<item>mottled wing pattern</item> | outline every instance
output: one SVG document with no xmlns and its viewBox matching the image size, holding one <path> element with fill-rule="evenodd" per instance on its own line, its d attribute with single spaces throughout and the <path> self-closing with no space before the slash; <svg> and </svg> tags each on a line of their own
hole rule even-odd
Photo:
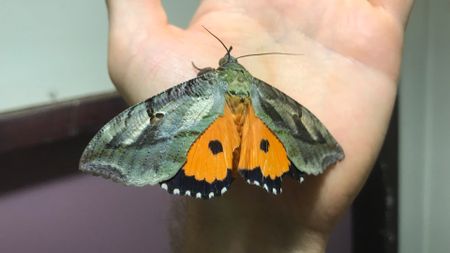
<svg viewBox="0 0 450 253">
<path fill-rule="evenodd" d="M 85 150 L 80 161 L 80 170 L 110 178 L 128 185 L 142 186 L 148 184 L 152 185 L 171 178 L 178 172 L 185 162 L 187 153 L 192 144 L 211 123 L 224 113 L 224 95 L 227 85 L 219 80 L 215 71 L 211 71 L 201 76 L 178 85 L 160 94 L 129 108 L 114 118 L 101 129 L 91 141 Z"/>
<path fill-rule="evenodd" d="M 251 97 L 252 103 L 256 116 L 262 120 L 275 134 L 283 144 L 290 160 L 297 169 L 304 173 L 316 175 L 323 172 L 328 166 L 344 158 L 344 153 L 342 149 L 333 137 L 323 125 L 311 112 L 291 98 L 277 89 L 255 78 L 251 88 Z"/>
</svg>

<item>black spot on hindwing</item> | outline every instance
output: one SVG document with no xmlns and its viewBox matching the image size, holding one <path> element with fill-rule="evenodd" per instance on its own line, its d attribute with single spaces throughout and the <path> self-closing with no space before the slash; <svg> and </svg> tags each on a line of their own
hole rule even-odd
<svg viewBox="0 0 450 253">
<path fill-rule="evenodd" d="M 223 152 L 223 147 L 220 141 L 216 140 L 213 140 L 209 142 L 208 146 L 211 152 L 215 155 L 221 152 Z"/>
<path fill-rule="evenodd" d="M 267 153 L 269 149 L 269 143 L 267 139 L 262 139 L 260 143 L 260 148 L 263 152 Z"/>
</svg>

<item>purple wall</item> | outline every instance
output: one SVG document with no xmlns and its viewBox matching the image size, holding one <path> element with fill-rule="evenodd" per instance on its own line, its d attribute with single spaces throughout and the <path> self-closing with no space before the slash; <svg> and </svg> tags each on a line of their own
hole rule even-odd
<svg viewBox="0 0 450 253">
<path fill-rule="evenodd" d="M 76 176 L 23 190 L 0 198 L 0 253 L 15 253 L 32 252 L 39 253 L 104 252 L 131 252 L 135 253 L 144 252 L 168 252 L 168 236 L 164 225 L 169 202 L 168 196 L 165 192 L 153 187 L 137 188 L 123 186 L 101 178 L 89 176 Z"/>
<path fill-rule="evenodd" d="M 90 176 L 73 176 L 44 184 L 38 185 L 0 196 L 0 253 L 17 253 L 30 252 L 39 253 L 106 252 L 110 253 L 129 252 L 137 253 L 162 252 L 169 252 L 168 237 L 166 226 L 168 217 L 167 213 L 170 202 L 170 196 L 157 187 L 146 187 L 142 188 L 126 187 L 101 178 Z M 347 214 L 331 238 L 327 253 L 337 253 L 350 252 L 350 220 Z"/>
</svg>

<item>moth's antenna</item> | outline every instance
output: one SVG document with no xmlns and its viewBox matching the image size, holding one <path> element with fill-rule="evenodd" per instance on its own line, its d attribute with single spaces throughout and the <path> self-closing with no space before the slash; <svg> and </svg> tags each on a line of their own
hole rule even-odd
<svg viewBox="0 0 450 253">
<path fill-rule="evenodd" d="M 302 55 L 304 54 L 291 53 L 275 52 L 267 52 L 263 53 L 258 53 L 243 55 L 235 58 L 237 59 L 247 57 L 253 56 L 257 56 L 274 55 L 288 55 L 295 56 Z"/>
<path fill-rule="evenodd" d="M 264 53 L 259 53 L 243 55 L 236 58 L 234 59 L 236 59 L 253 56 L 257 56 L 272 55 L 304 55 L 302 54 L 291 53 L 275 52 L 266 52 Z M 202 25 L 203 28 L 211 35 L 220 42 L 222 46 L 226 49 L 228 55 L 229 55 L 232 49 L 232 45 L 228 48 L 220 38 L 214 34 L 204 26 Z"/>
<path fill-rule="evenodd" d="M 220 38 L 214 34 L 204 26 L 202 25 L 203 28 L 210 34 L 220 42 L 226 50 L 228 54 L 231 52 L 232 48 L 230 45 L 229 49 L 222 41 L 221 39 L 220 41 Z"/>
</svg>

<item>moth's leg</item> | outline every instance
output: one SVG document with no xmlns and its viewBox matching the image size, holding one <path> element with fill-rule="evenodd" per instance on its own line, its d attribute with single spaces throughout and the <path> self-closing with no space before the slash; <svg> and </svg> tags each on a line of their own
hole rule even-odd
<svg viewBox="0 0 450 253">
<path fill-rule="evenodd" d="M 214 70 L 214 68 L 210 67 L 200 68 L 195 65 L 193 61 L 192 63 L 193 67 L 198 71 L 197 76 L 200 76 L 206 73 Z"/>
</svg>

